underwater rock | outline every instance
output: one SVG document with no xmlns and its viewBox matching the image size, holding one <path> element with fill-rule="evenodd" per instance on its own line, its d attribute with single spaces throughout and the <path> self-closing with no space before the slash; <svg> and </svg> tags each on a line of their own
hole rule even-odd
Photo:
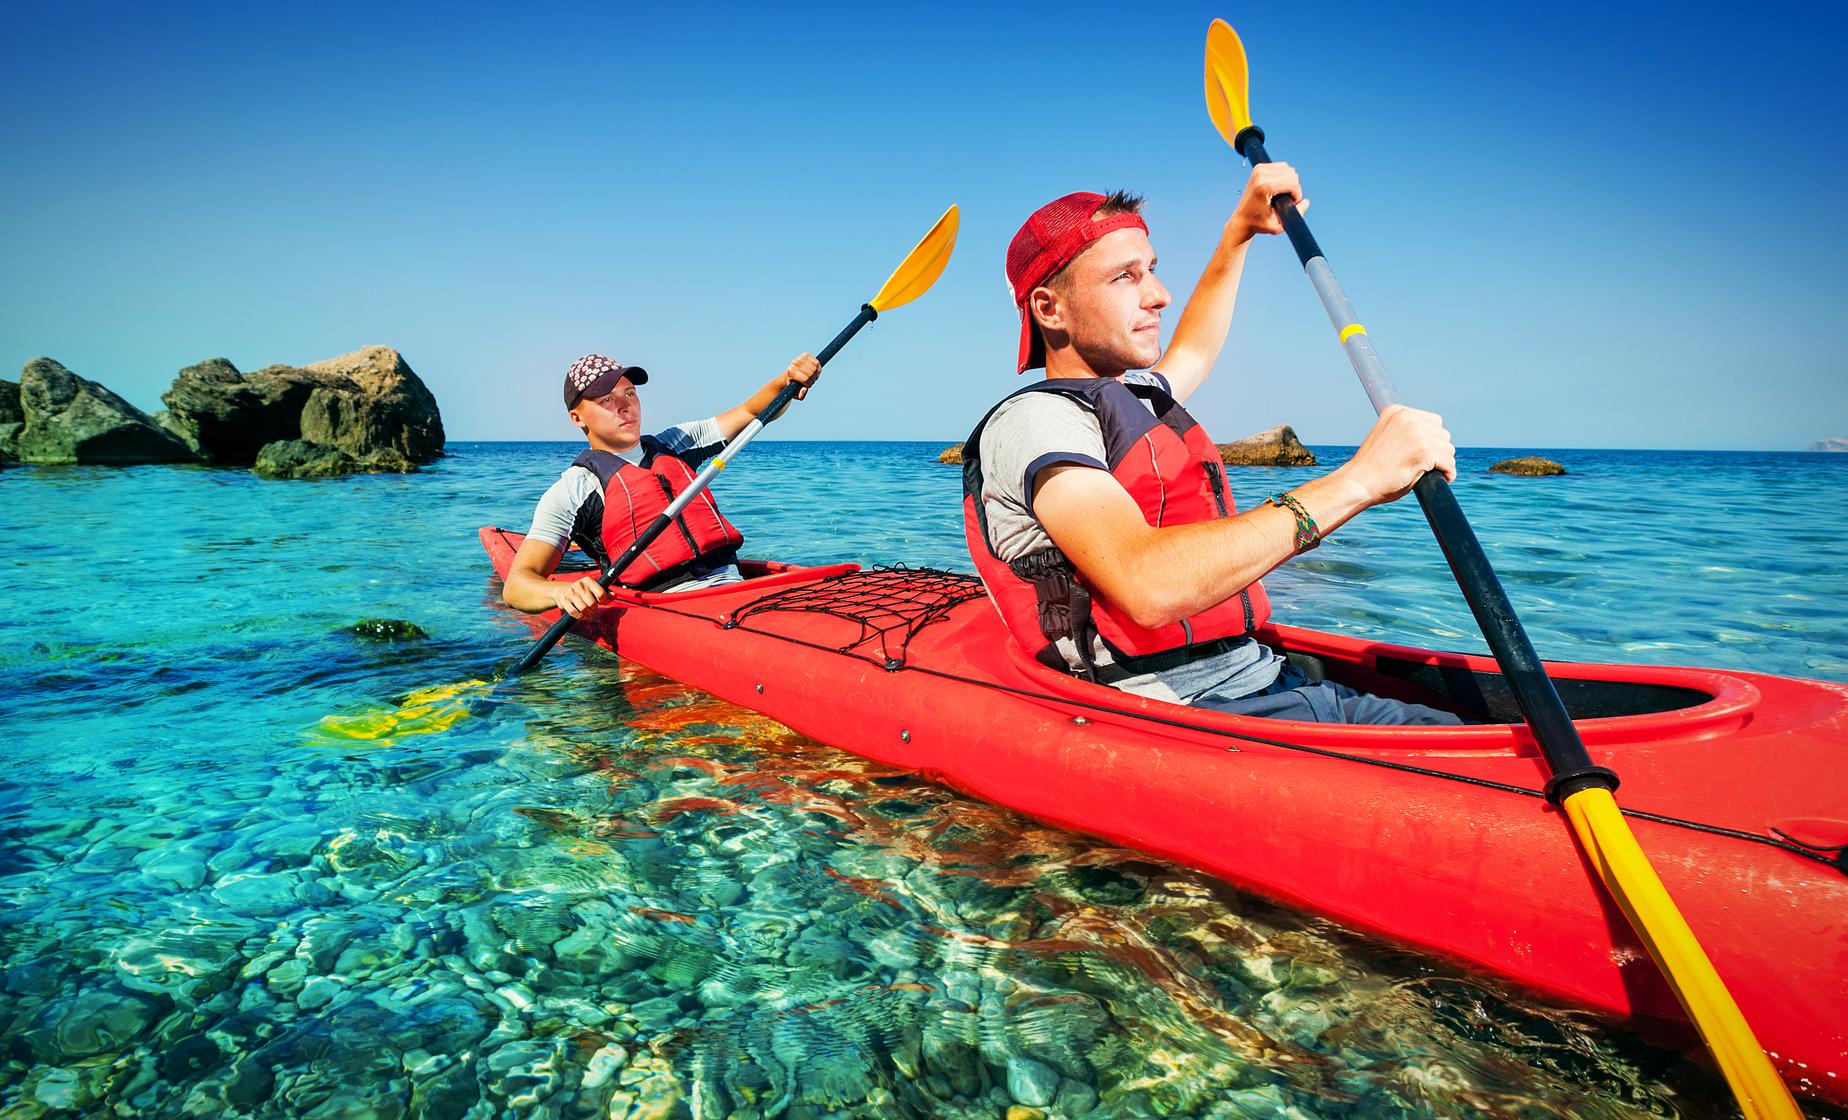
<svg viewBox="0 0 1848 1120">
<path fill-rule="evenodd" d="M 1032 1058 L 1014 1057 L 1007 1061 L 1007 1090 L 1014 1102 L 1036 1108 L 1044 1108 L 1051 1104 L 1058 1089 L 1061 1077 L 1057 1070 Z"/>
<path fill-rule="evenodd" d="M 52 358 L 38 357 L 25 364 L 18 387 L 20 427 L 10 440 L 11 454 L 24 463 L 122 465 L 197 461 L 197 456 L 181 441 L 155 423 L 152 418 L 104 386 L 74 374 Z"/>
<path fill-rule="evenodd" d="M 404 620 L 377 618 L 362 618 L 347 629 L 351 633 L 366 640 L 421 640 L 429 638 L 427 632 L 415 624 Z"/>
<path fill-rule="evenodd" d="M 1555 476 L 1567 474 L 1566 469 L 1556 461 L 1540 457 L 1525 456 L 1502 460 L 1487 468 L 1487 472 L 1524 476 Z"/>
<path fill-rule="evenodd" d="M 213 888 L 212 895 L 221 904 L 240 915 L 250 917 L 275 917 L 297 909 L 299 904 L 294 892 L 296 876 L 285 873 L 241 872 L 226 876 Z"/>
<path fill-rule="evenodd" d="M 194 890 L 202 886 L 209 876 L 207 861 L 216 848 L 215 842 L 201 837 L 145 850 L 135 858 L 135 865 L 149 878 L 172 884 L 184 890 Z"/>
<path fill-rule="evenodd" d="M 288 440 L 266 444 L 258 451 L 252 472 L 265 479 L 312 479 L 338 477 L 358 473 L 415 473 L 418 469 L 416 464 L 394 449 L 378 450 L 358 459 L 339 447 L 303 440 Z"/>
<path fill-rule="evenodd" d="M 108 988 L 92 988 L 79 993 L 51 1034 L 57 1050 L 63 1059 L 81 1058 L 123 1048 L 151 1025 L 155 1017 L 153 1008 L 145 1001 L 128 993 Z"/>
<path fill-rule="evenodd" d="M 941 451 L 938 462 L 944 464 L 963 464 L 963 444 L 959 443 Z"/>
<path fill-rule="evenodd" d="M 627 1063 L 629 1053 L 621 1046 L 613 1042 L 605 1045 L 593 1054 L 587 1064 L 581 1087 L 585 1089 L 596 1089 L 607 1083 Z"/>
<path fill-rule="evenodd" d="M 1291 426 L 1286 424 L 1234 441 L 1218 445 L 1222 460 L 1227 465 L 1250 466 L 1314 466 L 1317 462 L 1315 456 L 1302 444 Z"/>
<path fill-rule="evenodd" d="M 1062 1082 L 1054 1099 L 1053 1107 L 1056 1112 L 1073 1117 L 1082 1116 L 1097 1106 L 1098 1094 L 1092 1086 L 1080 1080 L 1068 1079 Z"/>
</svg>

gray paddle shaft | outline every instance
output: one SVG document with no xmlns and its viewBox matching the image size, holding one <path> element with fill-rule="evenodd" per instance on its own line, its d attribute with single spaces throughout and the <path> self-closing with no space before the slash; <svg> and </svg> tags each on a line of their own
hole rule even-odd
<svg viewBox="0 0 1848 1120">
<path fill-rule="evenodd" d="M 1444 476 L 1430 470 L 1412 487 L 1463 593 L 1552 772 L 1545 791 L 1554 804 L 1585 788 L 1616 789 L 1617 774 L 1592 762 L 1570 716 Z M 1401 400 L 1320 248 L 1291 196 L 1279 196 L 1271 202 L 1377 413 Z M 1261 128 L 1250 124 L 1237 135 L 1234 146 L 1254 167 L 1270 161 Z"/>
<path fill-rule="evenodd" d="M 1400 401 L 1400 397 L 1325 257 L 1318 255 L 1305 262 L 1304 269 L 1321 300 L 1338 336 L 1345 336 L 1344 349 L 1377 413 Z"/>
</svg>

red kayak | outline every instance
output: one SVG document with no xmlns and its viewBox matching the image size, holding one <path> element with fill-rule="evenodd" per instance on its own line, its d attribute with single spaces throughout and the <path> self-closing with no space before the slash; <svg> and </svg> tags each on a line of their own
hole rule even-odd
<svg viewBox="0 0 1848 1120">
<path fill-rule="evenodd" d="M 1373 727 L 1303 723 L 1225 715 L 1132 696 L 1050 671 L 1017 649 L 975 577 L 934 570 L 745 563 L 746 582 L 674 595 L 621 591 L 573 630 L 640 664 L 775 719 L 816 740 L 936 780 L 988 802 L 1204 870 L 1252 892 L 1484 970 L 1570 1005 L 1672 1029 L 1665 1038 L 1692 1041 L 1671 990 L 1581 856 L 1568 823 L 1540 794 L 1547 770 L 1492 659 L 1373 642 L 1278 625 L 1259 635 L 1312 674 L 1489 721 L 1462 727 Z M 1848 685 L 1749 673 L 1686 668 L 1548 663 L 1593 759 L 1623 776 L 1618 796 L 1642 845 L 1777 1066 L 1797 1091 L 1848 1104 Z M 487 527 L 479 535 L 503 578 L 523 535 Z M 586 565 L 553 578 L 581 579 Z M 530 615 L 537 629 L 558 617 Z"/>
</svg>

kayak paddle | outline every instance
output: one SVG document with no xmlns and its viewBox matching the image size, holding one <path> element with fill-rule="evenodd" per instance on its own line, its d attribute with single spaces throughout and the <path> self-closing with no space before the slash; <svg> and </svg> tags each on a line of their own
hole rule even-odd
<svg viewBox="0 0 1848 1120">
<path fill-rule="evenodd" d="M 959 210 L 953 204 L 892 274 L 881 289 L 816 357 L 823 367 L 867 324 L 879 314 L 915 300 L 931 287 L 944 270 L 952 252 L 959 227 Z M 708 463 L 689 485 L 600 576 L 598 583 L 605 590 L 674 520 L 749 443 L 768 424 L 775 420 L 803 387 L 793 380 Z M 523 674 L 537 664 L 577 621 L 568 612 L 563 614 L 533 645 L 511 671 L 512 675 Z"/>
<path fill-rule="evenodd" d="M 1714 1057 L 1746 1117 L 1800 1117 L 1797 1106 L 1637 842 L 1611 793 L 1619 784 L 1615 772 L 1593 763 L 1444 476 L 1433 470 L 1412 487 L 1551 772 L 1545 793 L 1569 817 L 1588 859 L 1666 977 Z M 1280 195 L 1272 204 L 1376 411 L 1399 402 L 1398 394 L 1293 199 Z M 1216 19 L 1208 29 L 1205 58 L 1205 92 L 1209 116 L 1224 139 L 1255 167 L 1271 160 L 1249 110 L 1246 54 L 1238 36 L 1226 22 Z"/>
</svg>

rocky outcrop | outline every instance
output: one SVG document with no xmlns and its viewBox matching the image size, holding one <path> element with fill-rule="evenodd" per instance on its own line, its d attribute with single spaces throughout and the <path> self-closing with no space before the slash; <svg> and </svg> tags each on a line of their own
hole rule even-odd
<svg viewBox="0 0 1848 1120">
<path fill-rule="evenodd" d="M 388 451 L 413 463 L 431 461 L 442 454 L 444 435 L 439 409 L 431 393 L 394 348 L 375 346 L 303 367 L 275 365 L 244 374 L 224 358 L 212 359 L 184 369 L 162 398 L 168 407 L 164 422 L 193 448 L 214 462 L 233 465 L 254 464 L 267 444 L 304 440 L 339 450 L 358 462 Z M 325 464 L 337 462 L 334 457 L 320 456 Z"/>
<path fill-rule="evenodd" d="M 24 416 L 20 399 L 20 386 L 16 383 L 0 379 L 0 463 L 16 459 L 16 449 L 17 435 L 24 426 Z"/>
<path fill-rule="evenodd" d="M 1848 437 L 1829 437 L 1816 441 L 1807 449 L 1812 452 L 1848 452 Z"/>
<path fill-rule="evenodd" d="M 335 446 L 357 457 L 383 450 L 392 450 L 414 462 L 429 462 L 441 456 L 446 438 L 434 396 L 392 347 L 374 346 L 309 365 L 308 373 L 334 379 L 332 384 L 319 384 L 309 396 L 301 416 L 302 438 Z"/>
<path fill-rule="evenodd" d="M 1566 469 L 1556 461 L 1540 457 L 1527 456 L 1512 458 L 1500 461 L 1487 468 L 1488 472 L 1525 476 L 1554 476 L 1567 474 Z"/>
<path fill-rule="evenodd" d="M 261 477 L 269 479 L 310 479 L 335 477 L 357 473 L 409 473 L 418 471 L 417 465 L 397 450 L 385 448 L 359 458 L 338 447 L 307 440 L 283 440 L 266 444 L 257 453 L 252 470 Z"/>
<path fill-rule="evenodd" d="M 1291 426 L 1280 425 L 1260 433 L 1233 442 L 1217 445 L 1223 461 L 1227 465 L 1250 466 L 1314 466 L 1317 462 L 1315 456 L 1302 444 Z"/>
<path fill-rule="evenodd" d="M 945 464 L 963 464 L 963 444 L 959 443 L 941 451 L 938 462 Z"/>
<path fill-rule="evenodd" d="M 231 465 L 251 465 L 265 443 L 301 438 L 301 413 L 317 383 L 313 375 L 291 367 L 276 365 L 248 374 L 241 373 L 227 358 L 213 358 L 182 369 L 161 399 L 168 407 L 158 419 L 210 462 Z"/>
<path fill-rule="evenodd" d="M 20 427 L 10 441 L 12 456 L 25 463 L 122 465 L 197 461 L 198 456 L 182 441 L 155 423 L 151 417 L 102 385 L 76 375 L 53 359 L 38 357 L 25 364 L 17 390 Z"/>
</svg>

